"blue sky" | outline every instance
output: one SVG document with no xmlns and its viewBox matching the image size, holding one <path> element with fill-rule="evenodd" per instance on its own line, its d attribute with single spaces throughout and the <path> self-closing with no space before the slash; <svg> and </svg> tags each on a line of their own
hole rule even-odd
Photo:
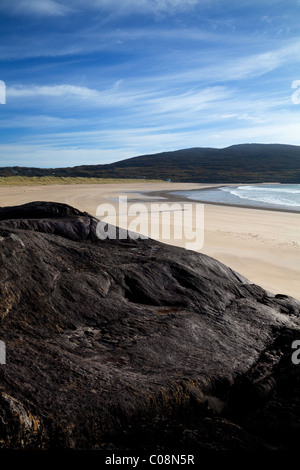
<svg viewBox="0 0 300 470">
<path fill-rule="evenodd" d="M 107 163 L 143 154 L 194 147 L 222 147 L 245 142 L 300 144 L 300 0 L 263 0 L 0 0 L 0 79 L 6 84 L 6 104 L 0 104 L 0 166 L 25 166 L 54 167 Z"/>
</svg>

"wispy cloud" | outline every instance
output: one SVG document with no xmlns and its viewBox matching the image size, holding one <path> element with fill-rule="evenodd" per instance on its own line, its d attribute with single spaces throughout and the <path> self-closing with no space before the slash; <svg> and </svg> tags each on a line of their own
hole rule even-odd
<svg viewBox="0 0 300 470">
<path fill-rule="evenodd" d="M 87 5 L 91 8 L 96 9 L 101 9 L 109 11 L 116 15 L 120 14 L 124 15 L 138 12 L 146 14 L 152 13 L 157 14 L 165 13 L 172 14 L 177 12 L 190 10 L 193 7 L 201 3 L 199 0 L 121 0 L 123 1 L 115 0 L 75 0 L 75 4 L 77 8 L 86 7 Z M 207 0 L 202 0 L 202 3 L 209 3 Z"/>
<path fill-rule="evenodd" d="M 278 68 L 287 63 L 295 63 L 295 56 L 299 55 L 300 41 L 296 40 L 295 42 L 286 45 L 273 50 L 270 50 L 259 54 L 251 55 L 244 59 L 239 59 L 235 65 L 233 62 L 231 71 L 233 78 L 237 76 L 241 78 L 243 77 L 256 76 L 261 75 Z"/>
<path fill-rule="evenodd" d="M 101 29 L 98 24 L 94 27 L 87 27 L 82 24 L 68 32 L 63 31 L 49 30 L 46 35 L 40 33 L 40 31 L 30 31 L 26 37 L 26 41 L 21 43 L 17 41 L 15 35 L 11 30 L 11 35 L 5 44 L 0 42 L 0 60 L 20 59 L 26 59 L 42 57 L 59 57 L 84 54 L 88 51 L 89 54 L 106 51 L 111 53 L 116 52 L 125 52 L 135 50 L 135 54 L 142 50 L 147 42 L 151 49 L 155 50 L 158 40 L 161 46 L 161 52 L 167 47 L 178 42 L 183 46 L 184 44 L 188 45 L 200 43 L 206 41 L 212 41 L 217 43 L 223 40 L 221 36 L 213 32 L 194 28 L 182 28 L 174 27 L 161 29 L 156 26 L 151 28 L 134 27 L 126 28 L 122 27 L 114 29 Z"/>
<path fill-rule="evenodd" d="M 77 86 L 66 84 L 44 86 L 32 85 L 30 86 L 18 85 L 7 88 L 7 93 L 8 99 L 30 99 L 33 105 L 36 100 L 40 100 L 41 96 L 48 100 L 48 104 L 53 103 L 54 99 L 63 106 L 70 104 L 73 108 L 77 103 L 90 108 L 106 106 L 122 106 L 131 104 L 147 98 L 147 93 L 140 90 L 128 90 L 119 88 L 121 81 L 117 81 L 110 89 L 98 90 L 82 86 Z"/>
<path fill-rule="evenodd" d="M 99 93 L 95 90 L 90 89 L 86 87 L 72 86 L 73 85 L 64 84 L 63 85 L 47 86 L 40 86 L 36 85 L 30 86 L 25 86 L 21 85 L 13 87 L 8 87 L 8 92 L 9 96 L 13 98 L 46 96 L 53 97 L 62 97 L 75 96 L 84 99 L 89 99 L 93 100 L 94 98 L 98 97 Z"/>
<path fill-rule="evenodd" d="M 299 145 L 299 125 L 296 121 L 288 122 L 268 125 L 252 125 L 240 127 L 235 126 L 225 129 L 202 128 L 191 130 L 187 129 L 169 130 L 164 129 L 153 131 L 146 128 L 135 128 L 119 130 L 103 131 L 96 133 L 83 132 L 82 134 L 72 133 L 62 135 L 58 134 L 46 135 L 35 140 L 34 146 L 30 141 L 17 144 L 0 144 L 0 151 L 3 156 L 1 160 L 1 165 L 20 165 L 27 166 L 29 161 L 31 166 L 56 167 L 67 166 L 69 161 L 74 165 L 80 165 L 84 162 L 90 164 L 108 163 L 143 154 L 201 146 L 204 147 L 211 146 L 219 148 L 237 143 L 253 142 L 270 143 L 282 143 Z"/>
<path fill-rule="evenodd" d="M 205 64 L 199 65 L 192 59 L 190 65 L 189 60 L 185 61 L 186 66 L 184 70 L 177 71 L 173 73 L 169 73 L 152 78 L 152 80 L 159 82 L 164 80 L 174 85 L 177 83 L 193 83 L 197 82 L 214 84 L 226 81 L 239 81 L 258 77 L 290 64 L 295 64 L 295 58 L 299 52 L 300 48 L 300 40 L 295 40 L 283 46 L 254 54 L 250 53 L 246 53 L 242 50 L 237 53 L 233 59 L 225 50 L 222 57 L 222 49 L 210 59 L 208 50 L 207 54 Z"/>
<path fill-rule="evenodd" d="M 70 6 L 70 2 L 63 1 L 47 0 L 19 0 L 15 1 L 7 0 L 1 0 L 0 6 L 0 10 L 12 13 L 13 14 L 24 14 L 28 15 L 32 14 L 46 16 L 59 16 L 64 15 L 71 11 Z"/>
<path fill-rule="evenodd" d="M 11 0 L 1 0 L 0 10 L 8 12 L 12 14 L 32 14 L 46 16 L 59 16 L 86 10 L 88 8 L 95 10 L 105 11 L 108 14 L 116 16 L 121 15 L 128 15 L 132 13 L 149 14 L 159 15 L 164 14 L 174 14 L 180 12 L 189 10 L 199 3 L 199 0 L 108 0 L 16 0 L 12 2 Z"/>
</svg>

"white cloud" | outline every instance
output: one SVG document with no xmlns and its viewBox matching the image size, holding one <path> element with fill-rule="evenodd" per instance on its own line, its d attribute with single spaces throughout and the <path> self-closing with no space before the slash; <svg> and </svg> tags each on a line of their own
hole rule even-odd
<svg viewBox="0 0 300 470">
<path fill-rule="evenodd" d="M 223 130 L 218 130 L 217 134 L 208 135 L 208 142 L 215 138 L 215 147 L 231 145 L 233 143 L 243 143 L 247 142 L 268 143 L 277 143 L 293 145 L 300 145 L 299 137 L 300 133 L 300 126 L 295 122 L 286 122 L 285 124 L 279 123 L 268 125 L 251 126 L 242 128 L 235 128 Z"/>
<path fill-rule="evenodd" d="M 9 118 L 1 119 L 0 123 L 2 129 L 11 129 L 9 128 L 18 129 L 22 128 L 29 130 L 35 129 L 35 132 L 44 128 L 48 130 L 55 127 L 61 129 L 70 126 L 83 125 L 83 122 L 86 126 L 89 123 L 81 119 L 81 120 L 74 118 L 69 118 L 39 114 L 35 115 L 26 114 L 26 120 L 23 115 L 16 115 Z"/>
<path fill-rule="evenodd" d="M 102 164 L 120 160 L 140 155 L 194 147 L 213 147 L 220 148 L 235 144 L 248 142 L 267 143 L 281 143 L 299 145 L 300 125 L 296 122 L 288 121 L 283 124 L 279 122 L 265 125 L 238 127 L 234 126 L 230 128 L 210 130 L 204 128 L 193 130 L 168 130 L 163 128 L 158 130 L 143 128 L 113 129 L 105 131 L 93 132 L 83 132 L 79 135 L 75 132 L 61 135 L 57 134 L 46 135 L 34 140 L 34 145 L 28 140 L 18 144 L 0 144 L 0 151 L 3 156 L 1 160 L 2 166 L 22 165 L 27 166 L 41 166 L 41 162 L 47 162 L 47 166 L 56 167 L 81 165 L 82 163 L 89 164 Z M 97 145 L 90 146 L 91 141 Z"/>
<path fill-rule="evenodd" d="M 98 164 L 107 163 L 135 156 L 135 153 L 128 149 L 117 149 L 113 148 L 107 149 L 79 149 L 75 147 L 71 147 L 67 149 L 62 146 L 61 147 L 51 148 L 51 146 L 46 147 L 42 144 L 38 145 L 19 145 L 15 144 L 9 145 L 4 145 L 0 144 L 0 151 L 3 156 L 1 163 L 2 166 L 22 166 L 45 167 L 59 167 L 71 165 L 71 166 L 82 165 L 84 161 L 87 164 Z"/>
<path fill-rule="evenodd" d="M 146 13 L 153 13 L 155 14 L 166 13 L 170 14 L 188 10 L 200 3 L 199 0 L 121 0 L 78 0 L 74 3 L 79 7 L 88 5 L 91 8 L 99 8 L 111 11 L 114 14 L 129 14 L 133 12 Z M 204 1 L 202 0 L 202 3 L 208 3 L 208 0 Z"/>
<path fill-rule="evenodd" d="M 68 102 L 75 105 L 75 103 L 81 102 L 82 104 L 86 103 L 90 106 L 119 106 L 134 101 L 136 93 L 123 93 L 118 90 L 118 83 L 117 81 L 111 89 L 100 91 L 86 87 L 66 84 L 59 85 L 41 86 L 36 85 L 28 86 L 21 86 L 23 85 L 8 87 L 7 90 L 7 94 L 8 98 L 19 98 L 17 99 L 28 98 L 35 99 L 40 97 L 51 98 L 49 99 L 57 98 L 62 104 Z"/>
<path fill-rule="evenodd" d="M 275 50 L 249 56 L 245 59 L 240 59 L 233 63 L 232 64 L 231 72 L 233 77 L 237 76 L 240 78 L 261 75 L 278 68 L 286 63 L 295 61 L 295 57 L 298 55 L 300 46 L 300 41 L 296 41 L 293 43 Z"/>
<path fill-rule="evenodd" d="M 207 32 L 193 28 L 170 28 L 159 29 L 158 27 L 144 28 L 127 28 L 126 25 L 117 29 L 114 28 L 102 30 L 99 26 L 90 28 L 83 26 L 67 34 L 60 32 L 47 31 L 46 34 L 37 36 L 34 32 L 28 34 L 24 42 L 16 41 L 13 34 L 6 42 L 0 45 L 0 59 L 14 59 L 19 58 L 23 59 L 41 57 L 58 57 L 106 51 L 132 50 L 142 49 L 145 40 L 155 46 L 157 39 L 161 46 L 166 45 L 178 40 L 179 36 L 182 42 L 197 41 L 214 40 L 222 43 L 223 39 L 210 32 Z"/>
<path fill-rule="evenodd" d="M 35 108 L 39 114 L 42 112 L 61 116 L 61 120 L 51 117 L 47 119 L 46 113 L 41 121 L 32 122 L 33 127 L 44 128 L 60 125 L 62 133 L 72 126 L 84 129 L 88 126 L 91 131 L 98 128 L 107 132 L 114 126 L 119 130 L 124 128 L 127 133 L 128 126 L 139 127 L 142 122 L 149 133 L 152 128 L 153 134 L 172 129 L 175 131 L 184 130 L 189 127 L 198 128 L 209 125 L 213 128 L 217 126 L 240 126 L 243 120 L 252 123 L 270 123 L 280 120 L 294 119 L 294 115 L 297 109 L 291 105 L 290 90 L 285 95 L 262 91 L 256 93 L 242 92 L 237 88 L 226 86 L 218 86 L 190 88 L 184 85 L 176 90 L 169 88 L 169 82 L 158 84 L 118 81 L 109 89 L 98 90 L 86 87 L 70 85 L 34 86 L 21 86 L 9 87 L 7 92 L 8 102 L 13 106 L 21 107 L 21 100 L 26 100 L 26 106 L 30 106 L 31 114 Z M 3 124 L 7 127 L 28 127 L 28 123 L 22 124 L 22 116 L 17 122 L 9 120 Z M 90 142 L 96 145 L 100 134 L 96 131 L 93 135 L 89 134 Z M 80 138 L 85 139 L 86 133 L 80 134 L 76 130 L 76 139 L 80 144 Z M 67 115 L 63 112 L 68 109 Z M 61 132 L 60 138 L 64 137 Z"/>
<path fill-rule="evenodd" d="M 0 10 L 9 12 L 15 14 L 30 14 L 54 16 L 64 15 L 71 12 L 79 12 L 88 8 L 96 10 L 105 10 L 110 16 L 121 15 L 125 15 L 134 13 L 151 14 L 157 15 L 164 14 L 172 14 L 188 10 L 198 4 L 200 0 L 13 0 L 1 0 L 0 6 Z M 208 0 L 202 0 L 202 3 L 208 3 Z"/>
<path fill-rule="evenodd" d="M 33 14 L 51 16 L 58 16 L 65 15 L 70 9 L 68 5 L 69 2 L 60 2 L 53 0 L 14 0 L 13 2 L 10 0 L 1 0 L 0 9 L 6 11 L 16 14 Z"/>
<path fill-rule="evenodd" d="M 209 61 L 209 56 L 206 60 L 206 63 L 200 67 L 192 61 L 191 65 L 188 60 L 185 60 L 185 70 L 178 72 L 162 75 L 152 77 L 152 83 L 166 81 L 174 86 L 177 83 L 209 83 L 212 85 L 219 82 L 230 81 L 237 81 L 259 77 L 286 65 L 295 63 L 295 57 L 299 56 L 300 45 L 300 41 L 296 40 L 287 45 L 280 47 L 276 49 L 256 54 L 247 54 L 237 53 L 235 58 L 228 57 L 225 53 L 221 58 L 222 48 L 217 56 L 214 56 L 214 61 Z"/>
<path fill-rule="evenodd" d="M 49 103 L 55 99 L 59 100 L 61 104 L 68 103 L 75 106 L 75 102 L 84 106 L 93 107 L 109 106 L 122 107 L 131 105 L 133 110 L 135 109 L 140 112 L 144 110 L 145 114 L 178 113 L 196 112 L 206 108 L 213 102 L 219 102 L 227 98 L 231 94 L 223 87 L 216 87 L 204 88 L 200 90 L 188 90 L 184 93 L 180 92 L 169 94 L 168 88 L 161 88 L 156 89 L 148 84 L 148 87 L 140 88 L 134 85 L 130 87 L 122 86 L 122 81 L 117 81 L 112 88 L 106 90 L 100 91 L 86 87 L 76 86 L 67 84 L 47 86 L 23 86 L 21 85 L 7 88 L 7 94 L 8 100 L 28 98 L 34 100 L 41 97 L 50 98 Z"/>
<path fill-rule="evenodd" d="M 213 103 L 217 103 L 229 97 L 230 93 L 225 87 L 213 87 L 209 88 L 205 88 L 201 90 L 192 90 L 182 93 L 174 94 L 157 98 L 153 97 L 147 104 L 149 111 L 156 113 L 195 113 L 208 107 Z"/>
<path fill-rule="evenodd" d="M 9 96 L 15 98 L 24 97 L 47 96 L 53 96 L 60 97 L 74 95 L 83 98 L 93 98 L 97 96 L 97 92 L 88 88 L 69 85 L 63 84 L 65 85 L 43 86 L 21 86 L 23 85 L 8 88 L 8 92 Z"/>
</svg>

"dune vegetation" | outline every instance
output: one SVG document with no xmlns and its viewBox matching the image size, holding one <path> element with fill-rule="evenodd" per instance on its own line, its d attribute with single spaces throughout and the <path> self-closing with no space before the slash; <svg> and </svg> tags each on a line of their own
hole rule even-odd
<svg viewBox="0 0 300 470">
<path fill-rule="evenodd" d="M 49 185 L 62 184 L 66 185 L 81 184 L 99 184 L 138 183 L 136 182 L 151 183 L 159 182 L 162 180 L 138 179 L 99 178 L 87 177 L 67 177 L 45 176 L 40 177 L 36 176 L 31 177 L 25 176 L 8 176 L 6 177 L 0 177 L 0 185 L 23 185 L 27 186 L 32 185 Z"/>
</svg>

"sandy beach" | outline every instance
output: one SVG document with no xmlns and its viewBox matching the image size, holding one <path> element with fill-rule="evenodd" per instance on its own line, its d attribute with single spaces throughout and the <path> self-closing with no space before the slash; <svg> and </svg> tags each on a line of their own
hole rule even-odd
<svg viewBox="0 0 300 470">
<path fill-rule="evenodd" d="M 300 214 L 295 213 L 210 204 L 204 203 L 204 246 L 199 251 L 217 259 L 243 275 L 250 280 L 273 293 L 290 295 L 300 300 Z M 105 203 L 112 203 L 118 211 L 118 198 L 120 194 L 128 196 L 128 202 L 142 202 L 148 209 L 152 202 L 186 203 L 191 201 L 180 197 L 169 196 L 169 192 L 181 190 L 202 189 L 218 185 L 203 185 L 188 183 L 141 183 L 136 184 L 68 185 L 34 186 L 0 186 L 0 206 L 9 206 L 22 204 L 34 201 L 49 201 L 66 203 L 95 216 L 99 205 Z M 185 247 L 185 240 L 172 238 L 163 242 Z"/>
</svg>

